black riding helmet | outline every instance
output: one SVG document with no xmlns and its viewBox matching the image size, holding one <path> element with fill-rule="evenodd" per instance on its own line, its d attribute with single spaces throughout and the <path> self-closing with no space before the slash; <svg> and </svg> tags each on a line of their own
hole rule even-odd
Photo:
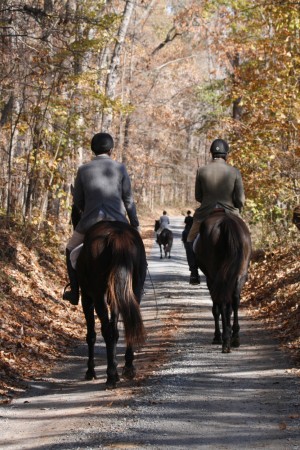
<svg viewBox="0 0 300 450">
<path fill-rule="evenodd" d="M 222 139 L 217 139 L 213 141 L 210 148 L 210 152 L 214 155 L 227 155 L 227 154 L 229 151 L 229 146 L 226 141 L 225 141 Z"/>
<path fill-rule="evenodd" d="M 93 152 L 97 155 L 105 153 L 108 153 L 114 146 L 114 142 L 112 136 L 107 133 L 101 132 L 94 135 L 91 141 L 91 148 Z"/>
</svg>

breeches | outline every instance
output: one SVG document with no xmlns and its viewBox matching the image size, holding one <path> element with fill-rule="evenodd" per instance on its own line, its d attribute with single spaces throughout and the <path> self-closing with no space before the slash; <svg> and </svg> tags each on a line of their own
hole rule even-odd
<svg viewBox="0 0 300 450">
<path fill-rule="evenodd" d="M 70 252 L 76 247 L 83 243 L 85 234 L 79 233 L 75 230 L 74 230 L 72 235 L 69 240 L 66 247 Z"/>
<path fill-rule="evenodd" d="M 198 234 L 199 233 L 200 223 L 201 225 L 201 220 L 197 220 L 194 218 L 192 226 L 187 237 L 187 242 L 193 242 Z"/>
</svg>

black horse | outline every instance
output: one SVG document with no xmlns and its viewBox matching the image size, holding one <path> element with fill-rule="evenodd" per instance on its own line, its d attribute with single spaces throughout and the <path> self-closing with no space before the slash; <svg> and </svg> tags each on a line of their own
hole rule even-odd
<svg viewBox="0 0 300 450">
<path fill-rule="evenodd" d="M 106 345 L 107 361 L 107 377 L 106 386 L 110 389 L 115 388 L 119 378 L 117 370 L 116 351 L 117 342 L 119 337 L 118 326 L 118 320 L 120 313 L 124 324 L 126 344 L 125 363 L 123 370 L 123 377 L 130 379 L 135 377 L 135 369 L 133 365 L 134 355 L 133 347 L 143 345 L 145 338 L 145 331 L 140 309 L 140 304 L 147 267 L 145 250 L 139 232 L 126 223 L 115 221 L 103 221 L 94 225 L 86 234 L 83 247 L 79 255 L 76 268 L 82 296 L 82 305 L 87 327 L 88 361 L 88 369 L 86 373 L 86 379 L 90 380 L 96 378 L 94 358 L 94 347 L 96 339 L 94 309 L 101 323 L 101 332 Z"/>
<path fill-rule="evenodd" d="M 166 228 L 164 228 L 158 236 L 157 238 L 157 242 L 160 248 L 160 259 L 164 258 L 163 257 L 162 252 L 162 248 L 163 246 L 165 257 L 166 258 L 171 258 L 171 250 L 173 242 L 173 235 L 172 231 Z M 156 232 L 160 228 L 160 224 L 159 220 L 155 220 L 155 230 Z"/>
<path fill-rule="evenodd" d="M 208 288 L 212 299 L 213 305 L 212 310 L 215 323 L 215 331 L 213 344 L 222 344 L 222 353 L 229 353 L 231 345 L 238 348 L 240 344 L 239 336 L 238 307 L 239 309 L 241 291 L 247 279 L 247 275 L 251 254 L 251 240 L 249 231 L 242 219 L 221 209 L 214 212 L 203 221 L 200 227 L 200 236 L 196 244 L 195 254 L 198 265 L 206 277 Z M 220 314 L 222 319 L 222 336 L 221 334 L 219 324 Z M 233 325 L 231 329 L 231 319 L 232 309 L 234 314 Z"/>
</svg>

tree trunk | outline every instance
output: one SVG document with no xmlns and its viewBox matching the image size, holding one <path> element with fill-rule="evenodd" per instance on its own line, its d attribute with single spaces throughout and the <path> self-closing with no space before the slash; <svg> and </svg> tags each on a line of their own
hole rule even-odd
<svg viewBox="0 0 300 450">
<path fill-rule="evenodd" d="M 135 0 L 127 0 L 125 4 L 122 21 L 121 23 L 116 41 L 116 44 L 112 56 L 107 77 L 105 91 L 107 97 L 111 100 L 115 100 L 115 94 L 118 78 L 118 71 L 120 64 L 120 59 L 131 17 L 135 7 Z M 113 111 L 110 106 L 103 114 L 102 119 L 102 131 L 108 131 L 110 130 L 113 117 Z"/>
</svg>

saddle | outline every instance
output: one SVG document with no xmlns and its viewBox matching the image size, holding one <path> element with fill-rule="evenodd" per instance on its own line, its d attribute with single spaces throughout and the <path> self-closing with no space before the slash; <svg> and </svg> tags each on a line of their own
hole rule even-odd
<svg viewBox="0 0 300 450">
<path fill-rule="evenodd" d="M 225 208 L 220 206 L 216 205 L 216 207 L 211 211 L 209 215 L 211 215 L 217 213 L 223 212 L 224 213 L 226 212 Z"/>
</svg>

